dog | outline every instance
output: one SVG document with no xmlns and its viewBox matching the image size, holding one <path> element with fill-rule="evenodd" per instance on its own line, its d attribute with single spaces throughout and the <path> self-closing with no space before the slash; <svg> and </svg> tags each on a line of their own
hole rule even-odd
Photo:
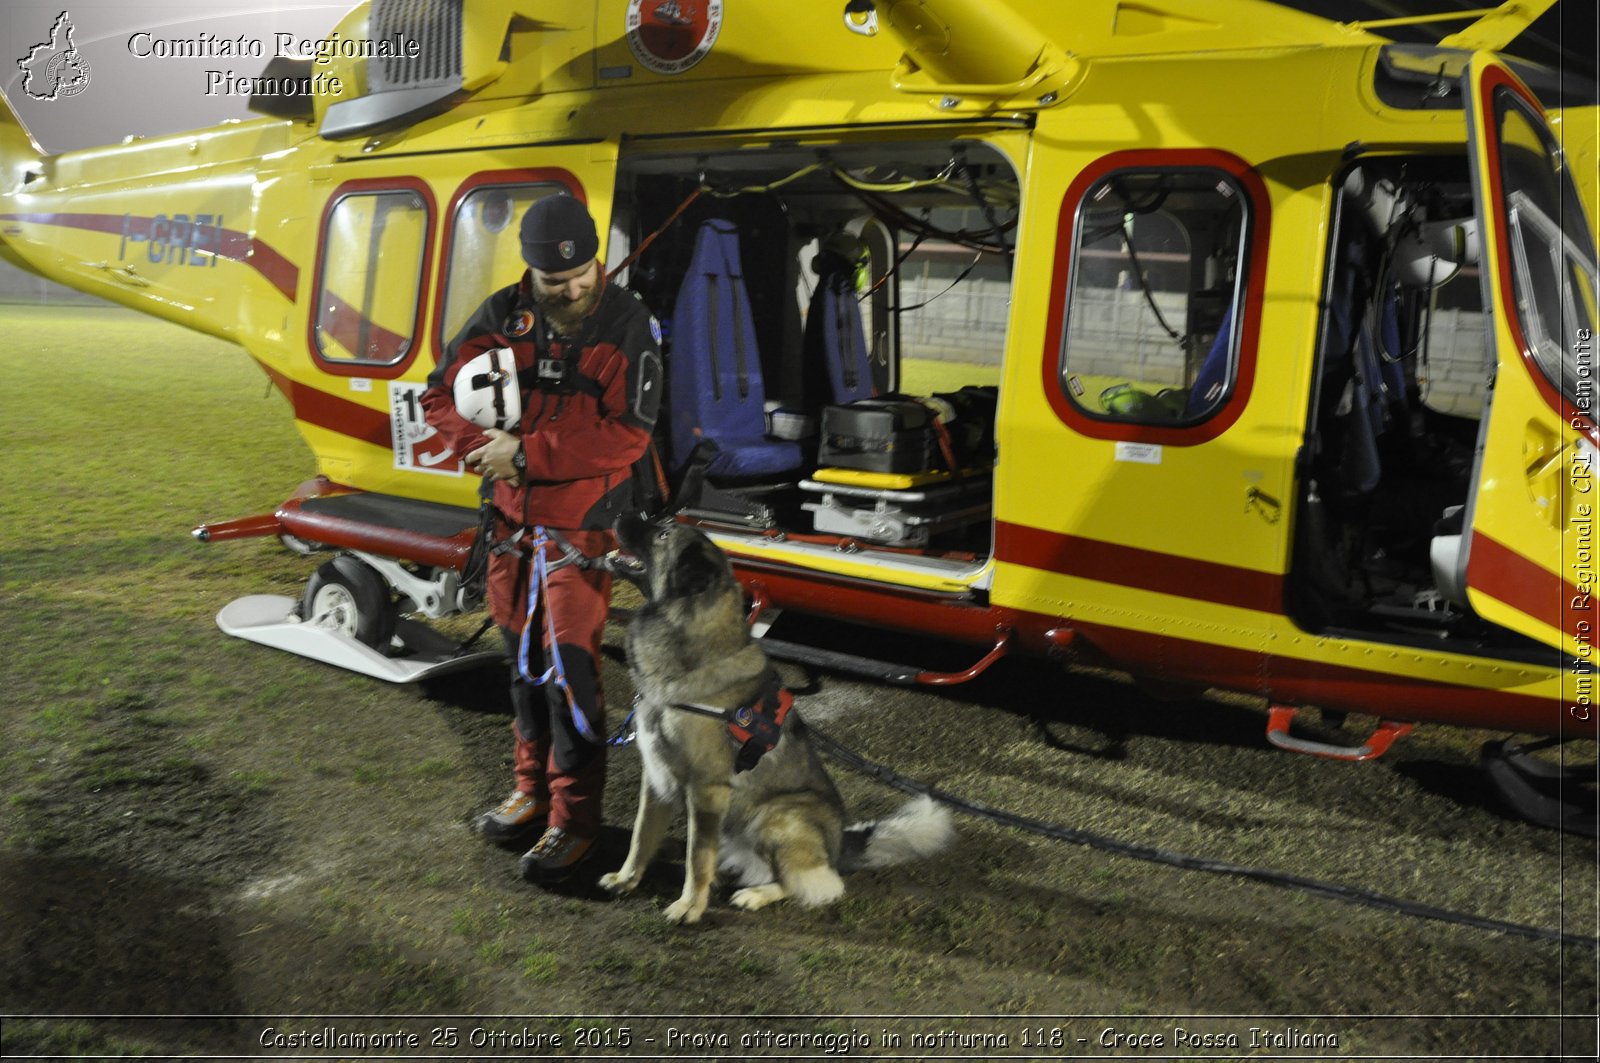
<svg viewBox="0 0 1600 1063">
<path fill-rule="evenodd" d="M 740 886 L 729 898 L 733 907 L 753 911 L 789 897 L 806 907 L 835 903 L 846 889 L 840 872 L 892 865 L 937 854 L 954 839 L 948 811 L 926 798 L 915 799 L 887 819 L 845 828 L 845 807 L 813 744 L 798 711 L 781 712 L 784 698 L 778 674 L 749 630 L 741 590 L 723 553 L 704 533 L 681 523 L 625 518 L 618 523 L 619 555 L 647 597 L 626 628 L 626 651 L 637 697 L 635 725 L 643 768 L 638 807 L 629 851 L 621 868 L 600 878 L 600 885 L 617 896 L 635 890 L 682 803 L 688 814 L 685 880 L 681 896 L 665 910 L 668 921 L 689 925 L 702 919 L 718 869 L 733 873 Z M 781 725 L 755 709 L 760 702 L 778 706 Z"/>
</svg>

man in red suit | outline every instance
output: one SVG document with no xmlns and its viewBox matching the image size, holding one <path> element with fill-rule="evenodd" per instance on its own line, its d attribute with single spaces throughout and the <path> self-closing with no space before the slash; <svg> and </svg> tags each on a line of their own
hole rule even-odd
<svg viewBox="0 0 1600 1063">
<path fill-rule="evenodd" d="M 605 711 L 598 666 L 611 586 L 609 572 L 572 565 L 556 569 L 541 587 L 533 554 L 561 555 L 538 531 L 551 530 L 591 558 L 616 548 L 612 527 L 620 513 L 638 508 L 632 469 L 648 448 L 662 390 L 659 325 L 635 295 L 609 282 L 599 258 L 596 225 L 583 203 L 565 194 L 536 200 L 521 221 L 521 250 L 528 269 L 519 280 L 488 297 L 448 345 L 421 401 L 428 420 L 471 467 L 493 481 L 494 543 L 488 574 L 489 609 L 513 657 L 511 691 L 515 715 L 514 789 L 508 798 L 478 819 L 478 828 L 490 841 L 506 842 L 527 836 L 543 824 L 543 834 L 521 860 L 522 875 L 535 882 L 562 877 L 586 857 L 599 830 L 605 766 Z M 455 381 L 466 362 L 495 347 L 511 351 L 523 398 L 521 420 L 506 430 L 473 424 L 455 406 Z"/>
</svg>

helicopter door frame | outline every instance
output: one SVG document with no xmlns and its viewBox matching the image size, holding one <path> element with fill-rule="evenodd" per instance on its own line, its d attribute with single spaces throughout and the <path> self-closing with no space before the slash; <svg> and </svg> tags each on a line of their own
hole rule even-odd
<svg viewBox="0 0 1600 1063">
<path fill-rule="evenodd" d="M 1542 107 L 1515 75 L 1487 53 L 1476 53 L 1466 69 L 1464 87 L 1473 187 L 1480 233 L 1483 293 L 1493 370 L 1465 522 L 1470 530 L 1455 565 L 1471 606 L 1483 619 L 1534 638 L 1592 664 L 1596 617 L 1594 590 L 1595 456 L 1600 440 L 1594 412 L 1593 330 L 1596 268 L 1593 239 Z M 1530 149 L 1542 156 L 1530 168 Z"/>
</svg>

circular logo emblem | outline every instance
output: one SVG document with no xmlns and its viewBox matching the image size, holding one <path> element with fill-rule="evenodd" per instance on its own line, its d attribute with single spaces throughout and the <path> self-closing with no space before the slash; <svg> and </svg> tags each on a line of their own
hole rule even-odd
<svg viewBox="0 0 1600 1063">
<path fill-rule="evenodd" d="M 46 82 L 52 87 L 51 98 L 64 98 L 77 95 L 89 86 L 90 74 L 89 64 L 82 57 L 81 53 L 75 50 L 56 55 L 48 62 Z"/>
<path fill-rule="evenodd" d="M 532 329 L 534 322 L 534 315 L 530 310 L 522 309 L 514 312 L 507 321 L 505 330 L 507 335 L 513 337 L 519 337 L 527 334 Z"/>
<path fill-rule="evenodd" d="M 712 48 L 720 32 L 722 20 L 722 0 L 630 0 L 626 18 L 626 36 L 633 53 L 642 65 L 655 73 L 668 75 L 682 73 L 697 64 Z"/>
<path fill-rule="evenodd" d="M 569 260 L 573 258 L 575 254 L 575 243 L 571 240 L 562 240 L 558 246 L 558 252 L 563 259 Z"/>
</svg>

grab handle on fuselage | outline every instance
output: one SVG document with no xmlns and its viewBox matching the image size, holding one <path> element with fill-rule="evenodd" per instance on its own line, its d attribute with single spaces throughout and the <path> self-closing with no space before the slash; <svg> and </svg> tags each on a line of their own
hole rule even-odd
<svg viewBox="0 0 1600 1063">
<path fill-rule="evenodd" d="M 1377 758 L 1389 749 L 1394 741 L 1410 733 L 1415 724 L 1382 719 L 1363 745 L 1351 747 L 1332 744 L 1291 736 L 1290 725 L 1299 709 L 1295 707 L 1274 705 L 1270 708 L 1266 735 L 1269 742 L 1276 747 L 1288 751 L 1344 761 L 1363 761 Z"/>
</svg>

